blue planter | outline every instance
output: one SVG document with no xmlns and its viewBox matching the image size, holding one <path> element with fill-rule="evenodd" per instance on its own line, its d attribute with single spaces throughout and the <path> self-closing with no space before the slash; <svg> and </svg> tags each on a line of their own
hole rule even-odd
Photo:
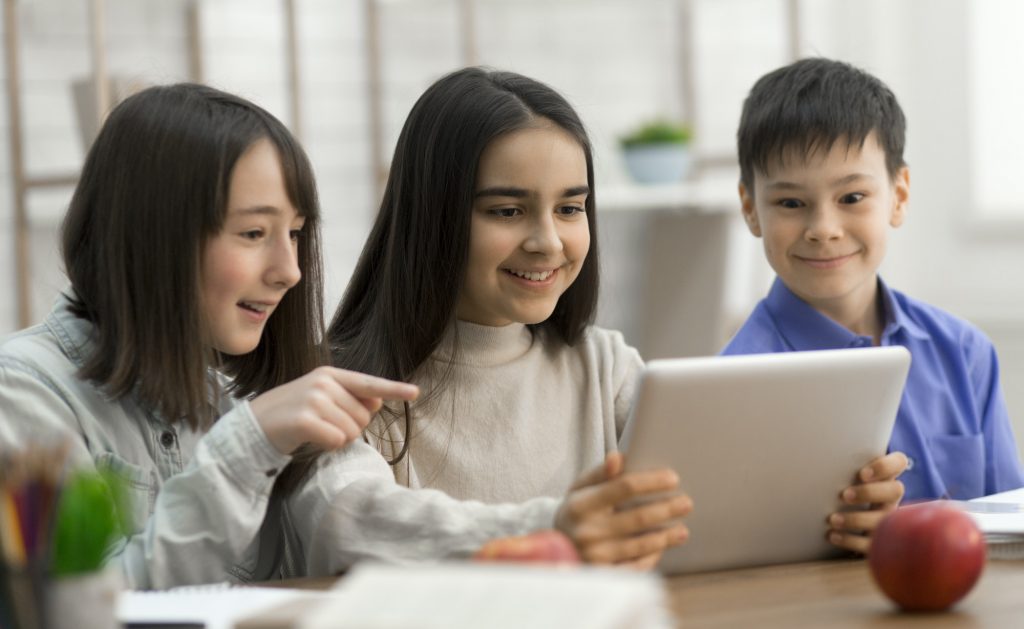
<svg viewBox="0 0 1024 629">
<path fill-rule="evenodd" d="M 688 175 L 691 163 L 691 158 L 689 146 L 681 144 L 653 144 L 624 147 L 623 153 L 627 168 L 634 180 L 640 183 L 671 183 L 680 181 Z"/>
</svg>

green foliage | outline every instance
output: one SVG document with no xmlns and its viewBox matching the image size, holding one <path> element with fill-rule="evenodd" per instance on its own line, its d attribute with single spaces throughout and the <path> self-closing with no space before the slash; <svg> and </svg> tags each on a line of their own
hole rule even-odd
<svg viewBox="0 0 1024 629">
<path fill-rule="evenodd" d="M 632 132 L 620 138 L 620 142 L 623 147 L 627 147 L 654 144 L 686 144 L 691 140 L 693 135 L 691 127 L 685 124 L 672 122 L 664 119 L 659 119 L 644 124 Z"/>
<path fill-rule="evenodd" d="M 69 477 L 62 488 L 58 504 L 53 541 L 52 571 L 55 576 L 67 576 L 95 571 L 102 567 L 105 555 L 110 545 L 123 533 L 122 522 L 119 513 L 126 513 L 123 507 L 126 493 L 121 480 L 113 475 L 93 472 L 76 472 Z"/>
</svg>

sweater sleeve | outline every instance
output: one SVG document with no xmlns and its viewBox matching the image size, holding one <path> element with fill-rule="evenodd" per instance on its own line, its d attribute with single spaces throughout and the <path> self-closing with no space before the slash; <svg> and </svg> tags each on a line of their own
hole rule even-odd
<svg viewBox="0 0 1024 629">
<path fill-rule="evenodd" d="M 212 429 L 200 439 L 192 461 L 183 471 L 168 479 L 156 496 L 149 514 L 153 484 L 147 473 L 115 452 L 90 453 L 77 416 L 59 390 L 41 374 L 6 363 L 0 369 L 0 450 L 19 449 L 30 443 L 54 443 L 65 440 L 70 444 L 70 462 L 76 469 L 105 469 L 123 480 L 131 503 L 125 506 L 133 511 L 125 521 L 144 521 L 144 527 L 117 541 L 109 551 L 108 561 L 121 566 L 127 588 L 159 589 L 178 585 L 221 581 L 230 578 L 230 568 L 240 562 L 255 540 L 265 513 L 273 480 L 266 471 L 283 467 L 291 457 L 277 453 L 256 423 L 247 403 L 242 403 L 215 423 Z"/>
<path fill-rule="evenodd" d="M 627 345 L 621 333 L 613 332 L 611 336 L 613 361 L 613 379 L 615 391 L 615 417 L 617 437 L 621 440 L 624 430 L 629 418 L 644 364 L 639 352 L 631 346 Z"/>
<path fill-rule="evenodd" d="M 307 481 L 288 500 L 288 507 L 296 528 L 309 575 L 331 575 L 346 569 L 357 561 L 369 559 L 399 563 L 467 557 L 490 539 L 523 534 L 552 527 L 559 500 L 547 497 L 535 498 L 519 504 L 494 504 L 457 500 L 440 491 L 431 489 L 410 489 L 396 483 L 392 471 L 379 453 L 364 441 L 357 441 L 340 451 L 323 456 Z"/>
</svg>

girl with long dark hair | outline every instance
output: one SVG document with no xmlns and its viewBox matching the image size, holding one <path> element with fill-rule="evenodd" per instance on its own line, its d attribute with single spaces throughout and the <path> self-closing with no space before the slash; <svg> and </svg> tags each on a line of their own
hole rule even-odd
<svg viewBox="0 0 1024 629">
<path fill-rule="evenodd" d="M 40 443 L 67 442 L 72 465 L 98 469 L 119 477 L 127 495 L 120 516 L 127 530 L 111 553 L 121 565 L 128 587 L 146 588 L 271 576 L 279 571 L 280 554 L 261 548 L 260 533 L 275 478 L 303 443 L 328 452 L 356 439 L 384 398 L 414 399 L 416 388 L 323 365 L 318 201 L 311 168 L 299 144 L 276 118 L 248 101 L 207 87 L 185 84 L 150 88 L 125 100 L 111 112 L 87 157 L 62 228 L 63 261 L 71 284 L 42 323 L 6 339 L 0 346 L 0 451 Z M 276 514 L 266 521 L 271 540 L 279 535 L 280 519 Z"/>
<path fill-rule="evenodd" d="M 684 542 L 687 532 L 680 520 L 691 508 L 687 496 L 669 496 L 679 481 L 670 469 L 624 475 L 618 447 L 642 361 L 617 333 L 593 327 L 599 274 L 591 146 L 579 118 L 564 98 L 546 85 L 517 74 L 468 67 L 439 79 L 416 102 L 399 137 L 380 211 L 347 290 L 327 333 L 334 365 L 419 385 L 424 394 L 416 404 L 385 405 L 371 424 L 366 439 L 336 453 L 302 455 L 278 482 L 290 495 L 286 511 L 299 521 L 297 545 L 311 574 L 335 572 L 360 559 L 412 560 L 467 555 L 488 539 L 555 527 L 571 537 L 587 561 L 651 567 L 666 547 Z"/>
</svg>

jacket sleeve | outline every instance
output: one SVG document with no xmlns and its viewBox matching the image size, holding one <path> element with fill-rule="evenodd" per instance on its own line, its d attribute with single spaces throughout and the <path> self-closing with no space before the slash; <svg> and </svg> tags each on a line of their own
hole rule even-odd
<svg viewBox="0 0 1024 629">
<path fill-rule="evenodd" d="M 519 504 L 486 504 L 481 502 L 457 500 L 440 491 L 431 489 L 410 489 L 396 483 L 390 467 L 373 447 L 360 440 L 339 451 L 323 456 L 307 480 L 288 500 L 288 508 L 296 529 L 308 573 L 315 576 L 336 574 L 361 560 L 369 559 L 399 563 L 467 557 L 490 539 L 523 534 L 552 527 L 559 500 L 551 497 L 535 498 Z"/>
<path fill-rule="evenodd" d="M 69 402 L 43 375 L 0 365 L 0 452 L 23 448 L 30 443 L 52 444 L 62 440 L 70 443 L 70 464 L 78 469 L 106 469 L 124 479 L 133 512 L 121 519 L 137 523 L 138 529 L 114 543 L 108 560 L 121 566 L 127 588 L 159 589 L 179 585 L 231 580 L 251 552 L 265 513 L 273 480 L 267 471 L 284 468 L 290 457 L 277 453 L 256 423 L 247 403 L 241 403 L 215 423 L 200 440 L 189 466 L 167 480 L 154 498 L 155 486 L 140 467 L 125 460 L 118 452 L 90 451 L 82 427 Z"/>
</svg>

